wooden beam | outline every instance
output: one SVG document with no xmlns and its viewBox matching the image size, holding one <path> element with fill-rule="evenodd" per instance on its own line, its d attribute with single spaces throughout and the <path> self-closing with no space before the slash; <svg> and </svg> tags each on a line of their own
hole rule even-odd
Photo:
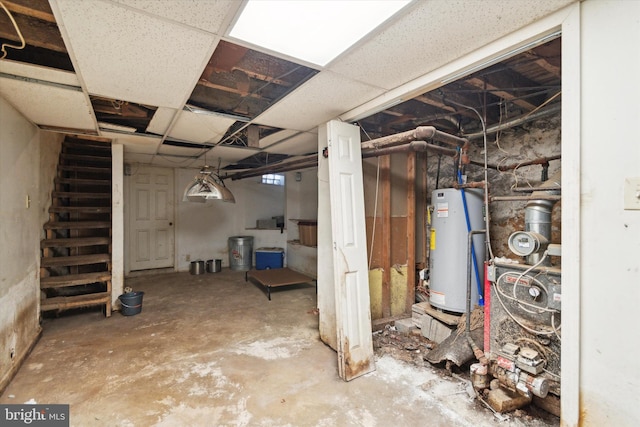
<svg viewBox="0 0 640 427">
<path fill-rule="evenodd" d="M 10 12 L 35 18 L 52 23 L 57 23 L 48 2 L 35 0 L 3 0 L 3 3 Z"/>
<path fill-rule="evenodd" d="M 452 106 L 446 104 L 441 100 L 431 94 L 427 93 L 428 94 L 421 95 L 414 98 L 414 100 L 421 102 L 425 104 L 433 106 L 450 113 L 454 114 L 458 114 L 475 119 L 478 117 L 470 110 L 462 108 L 457 109 Z M 455 102 L 460 102 L 464 104 L 469 105 L 473 103 L 469 101 L 458 100 Z M 448 96 L 452 96 L 449 93 Z"/>
<path fill-rule="evenodd" d="M 380 156 L 380 170 L 381 212 L 382 233 L 381 242 L 381 267 L 383 268 L 382 281 L 381 303 L 382 307 L 382 316 L 385 318 L 391 316 L 391 297 L 390 293 L 391 261 L 391 175 L 390 171 L 391 165 L 391 155 Z"/>
<path fill-rule="evenodd" d="M 281 86 L 288 87 L 292 86 L 292 84 L 286 81 L 280 79 L 255 72 L 244 68 L 238 67 L 233 67 L 231 71 L 237 70 L 242 72 L 246 74 L 250 78 L 274 84 Z"/>
<path fill-rule="evenodd" d="M 480 89 L 487 90 L 491 91 L 491 93 L 508 101 L 510 101 L 519 106 L 524 108 L 528 111 L 534 110 L 537 106 L 527 101 L 522 99 L 518 99 L 514 94 L 505 90 L 502 90 L 497 86 L 487 82 L 486 85 L 484 80 L 480 78 L 471 78 L 466 80 L 465 79 L 465 83 Z"/>
<path fill-rule="evenodd" d="M 412 306 L 415 301 L 415 285 L 416 241 L 415 231 L 416 227 L 416 198 L 415 189 L 416 172 L 415 168 L 416 164 L 416 152 L 410 151 L 407 155 L 407 247 L 407 292 L 405 312 L 410 315 L 412 312 Z"/>
<path fill-rule="evenodd" d="M 53 23 L 43 21 L 29 16 L 14 14 L 14 19 L 24 38 L 27 45 L 51 50 L 58 52 L 67 53 L 67 51 L 57 26 Z M 20 39 L 14 27 L 7 14 L 3 10 L 0 14 L 0 37 L 19 43 Z"/>
<path fill-rule="evenodd" d="M 219 90 L 243 96 L 246 96 L 268 102 L 272 102 L 272 100 L 261 96 L 254 93 L 249 93 L 247 94 L 235 88 L 231 88 L 226 86 L 216 84 L 209 81 L 205 79 L 199 79 L 198 85 L 213 89 Z"/>
<path fill-rule="evenodd" d="M 419 153 L 418 158 L 420 159 L 422 180 L 421 181 L 421 191 L 422 195 L 421 202 L 425 204 L 420 207 L 423 209 L 423 219 L 421 229 L 421 246 L 423 249 L 421 262 L 422 268 L 426 268 L 427 262 L 428 261 L 427 254 L 429 242 L 427 232 L 427 215 L 426 203 L 428 199 L 428 171 L 427 173 L 428 152 Z"/>
</svg>

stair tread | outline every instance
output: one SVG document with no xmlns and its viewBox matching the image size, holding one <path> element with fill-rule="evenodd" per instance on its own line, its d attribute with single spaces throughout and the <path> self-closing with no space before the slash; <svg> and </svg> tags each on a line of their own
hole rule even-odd
<svg viewBox="0 0 640 427">
<path fill-rule="evenodd" d="M 85 142 L 80 140 L 63 140 L 63 146 L 66 147 L 89 148 L 89 149 L 106 150 L 111 151 L 111 145 L 107 143 L 101 143 L 90 141 Z"/>
<path fill-rule="evenodd" d="M 102 173 L 111 175 L 111 167 L 90 167 L 70 165 L 66 165 L 60 164 L 57 169 L 63 171 L 81 172 Z"/>
<path fill-rule="evenodd" d="M 82 192 L 60 191 L 52 191 L 52 197 L 71 198 L 111 198 L 111 192 L 106 193 L 90 192 Z"/>
<path fill-rule="evenodd" d="M 41 267 L 66 266 L 71 266 L 92 264 L 96 263 L 111 262 L 111 255 L 107 253 L 108 254 L 96 254 L 80 255 L 68 256 L 46 257 L 41 258 Z"/>
<path fill-rule="evenodd" d="M 105 155 L 101 155 L 97 153 L 94 154 L 90 153 L 84 153 L 80 154 L 78 153 L 74 153 L 62 152 L 60 155 L 60 159 L 72 160 L 83 161 L 89 161 L 106 162 L 111 163 L 111 157 L 109 154 Z"/>
<path fill-rule="evenodd" d="M 111 221 L 67 221 L 65 222 L 48 222 L 44 224 L 44 229 L 80 229 L 103 228 L 111 228 Z"/>
<path fill-rule="evenodd" d="M 86 273 L 65 275 L 59 276 L 41 277 L 40 284 L 41 289 L 50 288 L 55 288 L 69 286 L 74 286 L 99 282 L 103 282 L 111 279 L 111 272 L 93 272 L 91 273 Z"/>
<path fill-rule="evenodd" d="M 60 184 L 86 185 L 105 186 L 111 186 L 111 179 L 90 179 L 74 178 L 56 177 L 54 180 L 55 183 Z"/>
<path fill-rule="evenodd" d="M 51 206 L 49 209 L 49 213 L 61 213 L 65 212 L 86 213 L 111 213 L 111 207 L 107 206 Z"/>
<path fill-rule="evenodd" d="M 108 303 L 111 299 L 111 292 L 99 292 L 73 296 L 65 296 L 42 299 L 41 302 L 41 311 L 46 311 L 58 309 L 63 309 Z"/>
<path fill-rule="evenodd" d="M 108 237 L 84 237 L 80 238 L 67 238 L 49 239 L 45 239 L 41 241 L 41 248 L 50 247 L 77 247 L 84 246 L 103 245 L 107 245 L 111 243 L 111 239 Z"/>
</svg>

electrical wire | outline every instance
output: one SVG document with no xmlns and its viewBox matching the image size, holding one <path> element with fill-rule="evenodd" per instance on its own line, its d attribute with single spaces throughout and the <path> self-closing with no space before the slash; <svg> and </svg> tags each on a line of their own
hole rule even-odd
<svg viewBox="0 0 640 427">
<path fill-rule="evenodd" d="M 499 302 L 504 310 L 514 322 L 524 329 L 536 335 L 548 336 L 553 335 L 556 331 L 539 331 L 531 328 L 525 325 L 514 316 L 507 308 L 502 300 L 500 294 L 502 293 L 498 289 L 496 281 L 494 285 L 496 288 L 496 295 Z"/>
<path fill-rule="evenodd" d="M 478 117 L 481 123 L 483 131 L 484 168 L 484 194 L 485 216 L 486 243 L 489 254 L 489 258 L 493 259 L 494 257 L 491 245 L 490 230 L 489 205 L 488 190 L 488 174 L 487 133 L 485 121 L 480 113 L 475 108 L 449 100 L 443 100 L 445 104 L 448 102 L 461 107 L 466 108 L 474 112 Z"/>
<path fill-rule="evenodd" d="M 13 16 L 1 0 L 0 5 L 4 11 L 5 11 L 13 25 L 21 41 L 21 45 L 13 45 L 8 43 L 4 43 L 0 46 L 0 50 L 2 53 L 1 59 L 5 59 L 7 55 L 6 47 L 8 47 L 20 50 L 26 48 L 26 43 L 24 38 Z"/>
<path fill-rule="evenodd" d="M 373 257 L 373 250 L 374 246 L 376 225 L 378 199 L 379 189 L 380 165 L 380 158 L 378 155 L 377 159 L 376 184 L 375 192 L 374 205 L 372 228 L 370 248 L 368 269 L 371 270 L 372 263 Z M 364 128 L 358 122 L 358 124 L 370 142 L 372 140 Z"/>
<path fill-rule="evenodd" d="M 521 273 L 518 277 L 513 287 L 513 297 L 517 300 L 516 291 L 516 287 L 524 276 L 544 262 L 548 254 L 546 249 L 540 260 L 535 264 L 531 266 L 526 270 Z M 533 280 L 536 280 L 539 285 L 544 289 L 546 294 L 548 299 L 549 297 L 548 292 L 545 286 L 541 282 L 534 278 L 530 278 Z M 520 307 L 524 310 L 530 313 L 535 313 L 535 312 L 528 310 L 520 305 L 519 302 Z"/>
<path fill-rule="evenodd" d="M 497 292 L 501 294 L 505 298 L 513 301 L 519 304 L 528 306 L 539 310 L 538 312 L 530 311 L 525 309 L 521 306 L 520 308 L 532 314 L 541 314 L 545 312 L 556 313 L 557 310 L 539 306 L 525 302 L 520 299 L 510 296 L 499 288 L 499 286 L 496 287 Z M 545 286 L 540 282 L 536 279 L 530 276 L 526 276 L 530 279 L 534 280 L 539 286 Z M 500 282 L 504 276 L 511 273 L 505 273 L 498 278 L 498 282 Z M 524 286 L 523 284 L 519 286 Z"/>
</svg>

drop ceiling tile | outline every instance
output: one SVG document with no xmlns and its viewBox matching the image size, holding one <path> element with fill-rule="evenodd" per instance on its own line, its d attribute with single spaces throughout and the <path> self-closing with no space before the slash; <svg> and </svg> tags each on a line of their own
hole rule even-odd
<svg viewBox="0 0 640 427">
<path fill-rule="evenodd" d="M 406 8 L 407 12 L 391 25 L 362 43 L 355 49 L 338 58 L 328 65 L 327 69 L 356 80 L 389 90 L 436 69 L 501 37 L 514 31 L 572 2 L 572 0 L 542 0 L 534 2 L 519 2 L 515 8 L 511 0 L 494 0 L 481 2 L 481 7 L 470 7 L 469 1 L 417 1 L 414 8 Z M 450 24 L 453 22 L 464 23 L 464 28 Z"/>
<path fill-rule="evenodd" d="M 170 137 L 185 141 L 200 143 L 216 143 L 221 140 L 228 129 L 236 120 L 214 114 L 201 114 L 183 110 L 175 124 L 169 133 Z"/>
<path fill-rule="evenodd" d="M 80 84 L 75 73 L 29 64 L 6 60 L 2 60 L 0 63 L 0 72 L 39 80 L 71 86 L 80 87 Z"/>
<path fill-rule="evenodd" d="M 163 144 L 158 148 L 158 153 L 163 155 L 180 156 L 186 156 L 194 158 L 197 158 L 203 153 L 204 149 L 200 148 L 177 146 Z"/>
<path fill-rule="evenodd" d="M 159 107 L 156 111 L 149 124 L 146 130 L 147 132 L 154 133 L 160 135 L 164 135 L 167 130 L 177 111 L 176 109 L 167 108 Z"/>
<path fill-rule="evenodd" d="M 136 154 L 154 154 L 156 153 L 161 142 L 161 138 L 138 135 L 128 135 L 111 132 L 101 131 L 100 135 L 105 137 L 112 138 L 114 142 L 122 144 L 124 147 L 125 156 L 127 153 Z"/>
<path fill-rule="evenodd" d="M 0 96 L 2 96 L 31 121 L 36 124 L 41 125 L 80 129 L 90 129 L 95 130 L 96 126 L 94 122 L 91 109 L 84 94 L 79 90 L 45 84 L 41 84 L 6 78 L 0 78 Z"/>
<path fill-rule="evenodd" d="M 71 55 L 75 60 L 74 64 L 85 83 L 87 91 L 92 94 L 144 104 L 174 108 L 181 108 L 196 83 L 213 51 L 218 37 L 189 27 L 112 3 L 92 1 L 61 0 L 51 4 Z"/>
<path fill-rule="evenodd" d="M 207 31 L 214 33 L 220 33 L 226 30 L 225 25 L 235 14 L 242 4 L 242 2 L 201 0 L 197 1 L 190 1 L 187 8 L 184 2 L 175 1 L 143 0 L 114 0 L 117 2 L 142 11 L 172 20 Z"/>
<path fill-rule="evenodd" d="M 306 131 L 315 127 L 338 116 L 342 113 L 384 93 L 382 89 L 346 78 L 330 71 L 322 71 L 286 97 L 255 119 L 255 123 L 287 129 Z"/>
<path fill-rule="evenodd" d="M 264 150 L 264 152 L 277 154 L 300 155 L 315 153 L 318 151 L 318 138 L 317 134 L 305 132 L 278 143 L 272 145 Z"/>
<path fill-rule="evenodd" d="M 150 163 L 150 164 L 154 166 L 174 168 L 198 168 L 201 166 L 195 162 L 197 162 L 196 159 L 180 157 L 168 155 L 155 155 Z M 195 176 L 196 171 L 194 171 Z"/>
<path fill-rule="evenodd" d="M 223 145 L 216 145 L 213 149 L 206 153 L 206 156 L 209 164 L 216 167 L 218 166 L 218 159 L 222 160 L 221 167 L 234 163 L 251 156 L 259 152 L 259 150 L 243 147 L 235 147 Z"/>
<path fill-rule="evenodd" d="M 294 130 L 283 130 L 267 135 L 266 137 L 259 139 L 259 148 L 265 148 L 270 146 L 273 144 L 292 137 L 293 136 L 299 134 L 299 132 Z"/>
</svg>

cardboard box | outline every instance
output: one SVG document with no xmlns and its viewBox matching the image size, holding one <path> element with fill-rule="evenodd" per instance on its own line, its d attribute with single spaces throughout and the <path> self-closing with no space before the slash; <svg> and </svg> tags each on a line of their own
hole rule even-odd
<svg viewBox="0 0 640 427">
<path fill-rule="evenodd" d="M 298 223 L 300 245 L 311 246 L 317 246 L 317 221 L 307 221 Z"/>
</svg>

